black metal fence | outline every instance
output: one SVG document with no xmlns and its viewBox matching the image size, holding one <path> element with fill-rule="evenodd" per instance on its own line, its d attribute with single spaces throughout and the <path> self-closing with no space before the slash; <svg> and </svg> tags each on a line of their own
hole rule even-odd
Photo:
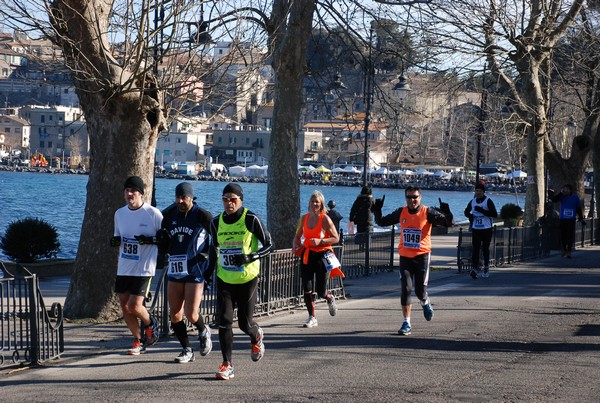
<svg viewBox="0 0 600 403">
<path fill-rule="evenodd" d="M 272 315 L 277 312 L 295 310 L 304 306 L 303 292 L 301 282 L 299 266 L 299 258 L 294 255 L 290 248 L 276 251 L 261 260 L 261 270 L 259 280 L 259 288 L 255 312 L 256 316 Z M 341 244 L 333 248 L 341 263 L 344 274 L 348 278 L 364 276 L 393 269 L 395 250 L 393 230 L 372 233 L 365 239 L 351 235 L 345 235 Z M 154 291 L 152 296 L 149 300 L 149 309 L 159 319 L 162 335 L 171 333 L 168 311 L 165 271 L 161 270 L 153 287 Z M 201 307 L 201 314 L 206 323 L 214 323 L 216 311 L 216 291 L 213 286 L 210 290 L 205 290 Z M 328 289 L 337 298 L 346 298 L 342 278 L 336 277 L 329 280 Z"/>
<path fill-rule="evenodd" d="M 16 270 L 12 274 L 1 261 L 0 264 L 1 270 L 6 274 L 0 280 L 0 367 L 15 365 L 36 365 L 44 361 L 59 358 L 64 351 L 64 340 L 62 306 L 57 303 L 52 304 L 51 309 L 46 308 L 39 286 L 39 280 L 36 275 L 29 272 L 22 266 L 18 265 Z"/>
<path fill-rule="evenodd" d="M 271 315 L 278 312 L 294 310 L 304 306 L 303 292 L 301 283 L 299 267 L 299 258 L 294 255 L 290 249 L 275 251 L 261 260 L 261 269 L 260 273 L 257 300 L 255 308 L 255 316 L 262 316 Z M 171 333 L 167 298 L 166 271 L 161 269 L 153 285 L 153 292 L 148 301 L 149 311 L 157 317 L 160 323 L 160 328 L 163 335 Z M 214 323 L 216 312 L 216 285 L 204 291 L 203 300 L 201 306 L 201 314 L 206 323 Z M 336 298 L 345 298 L 343 281 L 339 276 L 329 280 L 328 289 Z M 337 245 L 334 250 L 338 257 L 343 256 L 343 247 Z M 344 266 L 343 258 L 340 260 Z M 187 324 L 191 329 L 191 324 Z"/>
<path fill-rule="evenodd" d="M 49 359 L 59 358 L 64 349 L 62 306 L 56 303 L 47 310 L 40 291 L 38 278 L 19 265 L 19 273 L 9 273 L 1 262 L 3 270 L 13 277 L 0 279 L 0 366 L 25 363 L 36 364 Z M 295 310 L 304 306 L 303 292 L 300 279 L 299 260 L 289 249 L 275 251 L 261 261 L 261 270 L 255 315 L 260 316 L 271 315 L 277 312 Z M 343 242 L 333 248 L 347 278 L 361 277 L 392 270 L 397 263 L 396 242 L 396 230 L 390 229 L 385 231 L 343 236 Z M 495 266 L 547 256 L 551 250 L 558 248 L 559 227 L 549 223 L 528 227 L 518 227 L 512 228 L 494 227 L 491 249 L 491 264 Z M 159 319 L 162 335 L 170 334 L 165 270 L 159 270 L 153 282 L 152 291 L 147 300 L 148 309 Z M 457 265 L 459 272 L 471 271 L 471 233 L 461 229 L 458 234 Z M 594 243 L 598 225 L 596 219 L 588 219 L 585 226 L 578 222 L 576 243 L 582 247 Z M 206 323 L 214 323 L 216 311 L 216 291 L 214 287 L 205 291 L 201 308 L 201 313 Z M 340 276 L 329 280 L 328 289 L 338 298 L 345 298 L 344 284 Z"/>
<path fill-rule="evenodd" d="M 294 255 L 291 249 L 276 250 L 261 261 L 261 270 L 259 278 L 259 288 L 255 312 L 256 316 L 271 315 L 278 312 L 293 310 L 304 307 L 304 301 L 299 266 L 299 258 Z M 374 232 L 365 237 L 350 235 L 344 236 L 341 243 L 333 248 L 341 263 L 343 272 L 347 278 L 360 277 L 393 269 L 396 248 L 394 244 L 394 233 L 391 229 L 383 232 Z M 149 309 L 159 320 L 161 324 L 161 332 L 166 335 L 171 332 L 168 313 L 165 273 L 163 269 L 158 277 L 154 287 L 154 294 L 150 301 Z M 216 311 L 216 291 L 214 287 L 204 292 L 201 313 L 206 323 L 214 323 Z M 336 298 L 345 298 L 345 292 L 342 277 L 335 277 L 329 280 L 328 289 Z"/>
<path fill-rule="evenodd" d="M 493 227 L 493 235 L 490 247 L 490 265 L 494 267 L 521 261 L 530 260 L 549 256 L 551 250 L 560 249 L 560 232 L 557 221 L 537 223 L 531 227 Z M 472 235 L 470 231 L 465 231 L 461 228 L 458 235 L 457 257 L 458 273 L 468 272 L 473 268 L 472 255 Z M 577 221 L 576 228 L 575 246 L 595 245 L 595 233 L 598 227 L 596 219 L 586 219 L 584 224 Z M 478 261 L 476 266 L 480 266 Z"/>
</svg>

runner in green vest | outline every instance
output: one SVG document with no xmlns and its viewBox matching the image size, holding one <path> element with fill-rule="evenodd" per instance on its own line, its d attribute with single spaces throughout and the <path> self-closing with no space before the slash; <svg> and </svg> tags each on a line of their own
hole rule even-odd
<svg viewBox="0 0 600 403">
<path fill-rule="evenodd" d="M 243 190 L 238 184 L 231 183 L 224 187 L 222 196 L 224 211 L 211 221 L 210 231 L 213 242 L 210 255 L 211 266 L 205 274 L 206 279 L 211 277 L 216 265 L 217 297 L 217 318 L 219 325 L 219 338 L 223 361 L 216 375 L 217 379 L 227 380 L 234 377 L 232 358 L 234 308 L 238 307 L 238 327 L 251 338 L 251 359 L 258 362 L 264 354 L 263 331 L 253 319 L 255 304 L 257 297 L 258 278 L 260 271 L 260 263 L 259 259 L 269 254 L 273 246 L 271 236 L 257 215 L 242 206 L 243 200 Z"/>
</svg>

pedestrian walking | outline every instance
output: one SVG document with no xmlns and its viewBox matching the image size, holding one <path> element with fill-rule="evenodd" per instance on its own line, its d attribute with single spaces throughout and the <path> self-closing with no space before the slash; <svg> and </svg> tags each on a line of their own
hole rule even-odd
<svg viewBox="0 0 600 403">
<path fill-rule="evenodd" d="M 318 326 L 314 304 L 315 298 L 314 293 L 315 289 L 319 297 L 327 300 L 330 315 L 334 317 L 337 313 L 337 308 L 334 297 L 326 288 L 330 270 L 339 267 L 339 264 L 332 264 L 325 260 L 334 258 L 332 245 L 339 243 L 339 237 L 335 227 L 328 215 L 323 194 L 319 191 L 314 191 L 310 197 L 308 205 L 308 213 L 299 218 L 293 245 L 294 253 L 301 255 L 300 269 L 304 294 L 304 300 L 309 316 L 303 327 L 309 328 Z"/>
<path fill-rule="evenodd" d="M 553 190 L 552 193 L 551 200 L 555 203 L 560 203 L 559 223 L 561 246 L 561 256 L 564 257 L 571 258 L 571 255 L 575 239 L 575 225 L 577 217 L 582 224 L 585 225 L 581 201 L 577 194 L 573 193 L 572 185 L 566 183 L 562 188 L 560 193 L 556 194 Z"/>
<path fill-rule="evenodd" d="M 121 307 L 124 321 L 134 337 L 133 345 L 127 352 L 131 355 L 138 355 L 145 352 L 146 348 L 155 344 L 159 339 L 158 323 L 157 319 L 147 311 L 144 302 L 156 269 L 157 261 L 158 245 L 164 245 L 169 239 L 161 228 L 162 215 L 159 210 L 143 201 L 144 190 L 145 184 L 139 176 L 132 176 L 126 179 L 124 186 L 124 197 L 127 204 L 117 210 L 114 214 L 114 234 L 110 241 L 111 246 L 119 248 L 117 275 L 115 283 L 115 288 Z"/>
<path fill-rule="evenodd" d="M 175 203 L 163 211 L 162 227 L 167 231 L 170 240 L 168 248 L 167 278 L 168 282 L 167 289 L 171 326 L 182 347 L 181 353 L 175 358 L 175 362 L 184 363 L 195 361 L 195 355 L 188 336 L 187 325 L 183 320 L 184 314 L 187 319 L 198 330 L 199 340 L 199 351 L 201 356 L 207 356 L 212 351 L 211 329 L 204 321 L 200 313 L 200 307 L 207 282 L 203 276 L 209 265 L 210 231 L 210 222 L 213 218 L 211 213 L 196 204 L 192 185 L 186 181 L 176 185 L 175 194 Z"/>
<path fill-rule="evenodd" d="M 234 378 L 234 366 L 232 360 L 233 332 L 233 321 L 234 311 L 237 306 L 238 325 L 241 331 L 250 336 L 251 344 L 251 359 L 258 362 L 264 355 L 263 331 L 253 319 L 255 305 L 257 298 L 258 277 L 260 272 L 260 258 L 268 255 L 273 247 L 271 237 L 258 216 L 243 206 L 243 190 L 238 184 L 230 183 L 223 190 L 222 198 L 224 211 L 211 221 L 210 232 L 212 242 L 209 271 L 205 273 L 205 278 L 210 277 L 215 267 L 217 271 L 217 315 L 219 326 L 219 338 L 223 361 L 216 375 L 217 379 L 227 380 Z"/>
<path fill-rule="evenodd" d="M 483 256 L 483 271 L 482 278 L 489 278 L 490 262 L 490 246 L 493 234 L 493 221 L 498 215 L 494 202 L 489 197 L 485 195 L 485 187 L 483 183 L 475 184 L 474 197 L 467 205 L 463 214 L 468 218 L 471 225 L 472 241 L 472 267 L 470 275 L 474 279 L 478 279 L 478 271 L 481 252 Z"/>
<path fill-rule="evenodd" d="M 351 208 L 349 219 L 356 225 L 356 234 L 355 239 L 359 246 L 359 250 L 363 251 L 372 228 L 373 223 L 372 208 L 374 201 L 371 188 L 368 186 L 363 186 L 359 195 L 355 200 Z"/>
<path fill-rule="evenodd" d="M 340 213 L 336 208 L 336 202 L 333 200 L 329 200 L 327 206 L 328 207 L 327 214 L 332 221 L 340 238 L 341 238 L 340 225 L 340 223 L 343 218 L 343 217 Z"/>
<path fill-rule="evenodd" d="M 441 201 L 439 209 L 426 206 L 421 204 L 422 195 L 419 187 L 408 186 L 405 190 L 406 206 L 398 208 L 390 214 L 382 217 L 382 208 L 384 204 L 385 196 L 376 200 L 373 209 L 376 223 L 381 226 L 388 226 L 400 224 L 400 241 L 398 247 L 400 258 L 401 288 L 401 302 L 404 321 L 398 332 L 401 336 L 411 334 L 411 294 L 413 289 L 422 306 L 425 319 L 429 321 L 433 318 L 434 312 L 427 291 L 430 263 L 431 241 L 431 226 L 444 226 L 448 227 L 453 225 L 453 217 L 448 204 Z"/>
</svg>

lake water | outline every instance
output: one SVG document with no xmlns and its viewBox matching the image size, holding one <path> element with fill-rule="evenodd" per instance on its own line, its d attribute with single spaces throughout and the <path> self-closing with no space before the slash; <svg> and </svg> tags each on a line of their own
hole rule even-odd
<svg viewBox="0 0 600 403">
<path fill-rule="evenodd" d="M 0 235 L 4 235 L 6 228 L 10 222 L 28 217 L 41 218 L 56 227 L 61 245 L 60 258 L 75 258 L 83 220 L 87 175 L 77 175 L 0 171 Z M 313 186 L 301 185 L 301 211 L 306 212 L 309 195 L 314 190 L 322 190 L 326 200 L 335 199 L 336 207 L 343 217 L 341 227 L 346 228 L 351 206 L 360 191 L 360 187 L 329 186 Z M 423 190 L 423 205 L 438 206 L 438 197 L 449 204 L 457 222 L 464 221 L 463 211 L 472 196 L 472 192 L 462 192 Z M 222 212 L 221 192 L 226 183 L 213 181 L 191 181 L 200 205 L 215 214 Z M 244 190 L 244 205 L 266 220 L 266 197 L 267 185 L 262 183 L 241 183 Z M 158 178 L 156 186 L 157 207 L 163 209 L 174 201 L 174 192 L 179 180 Z M 373 196 L 378 198 L 385 194 L 384 214 L 390 213 L 396 208 L 405 204 L 403 189 L 385 189 L 373 188 Z M 505 203 L 517 203 L 515 194 L 496 194 L 488 192 L 499 210 Z M 520 194 L 518 198 L 519 205 L 524 206 L 524 195 Z M 6 258 L 0 249 L 0 260 Z"/>
</svg>

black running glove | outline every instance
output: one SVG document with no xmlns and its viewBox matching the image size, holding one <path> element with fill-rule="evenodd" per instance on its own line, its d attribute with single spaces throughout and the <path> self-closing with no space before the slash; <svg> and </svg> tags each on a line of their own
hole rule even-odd
<svg viewBox="0 0 600 403">
<path fill-rule="evenodd" d="M 121 242 L 121 237 L 119 236 L 112 236 L 110 240 L 110 246 L 115 247 L 116 247 L 120 246 Z"/>
<path fill-rule="evenodd" d="M 156 244 L 156 237 L 141 235 L 137 235 L 133 237 L 138 241 L 140 245 L 152 244 Z"/>
<path fill-rule="evenodd" d="M 437 198 L 439 199 L 439 210 L 447 216 L 452 216 L 452 214 L 448 203 L 446 203 L 442 202 L 441 198 Z"/>
<path fill-rule="evenodd" d="M 486 212 L 487 211 L 480 206 L 475 206 L 474 209 L 474 211 L 476 211 L 482 214 L 485 214 Z"/>
<path fill-rule="evenodd" d="M 233 257 L 233 261 L 234 265 L 239 266 L 241 266 L 251 262 L 257 259 L 258 257 L 254 254 L 238 254 Z"/>
<path fill-rule="evenodd" d="M 385 199 L 385 195 L 383 195 L 382 198 L 380 198 L 376 199 L 372 209 L 374 211 L 381 211 L 384 204 Z"/>
</svg>

